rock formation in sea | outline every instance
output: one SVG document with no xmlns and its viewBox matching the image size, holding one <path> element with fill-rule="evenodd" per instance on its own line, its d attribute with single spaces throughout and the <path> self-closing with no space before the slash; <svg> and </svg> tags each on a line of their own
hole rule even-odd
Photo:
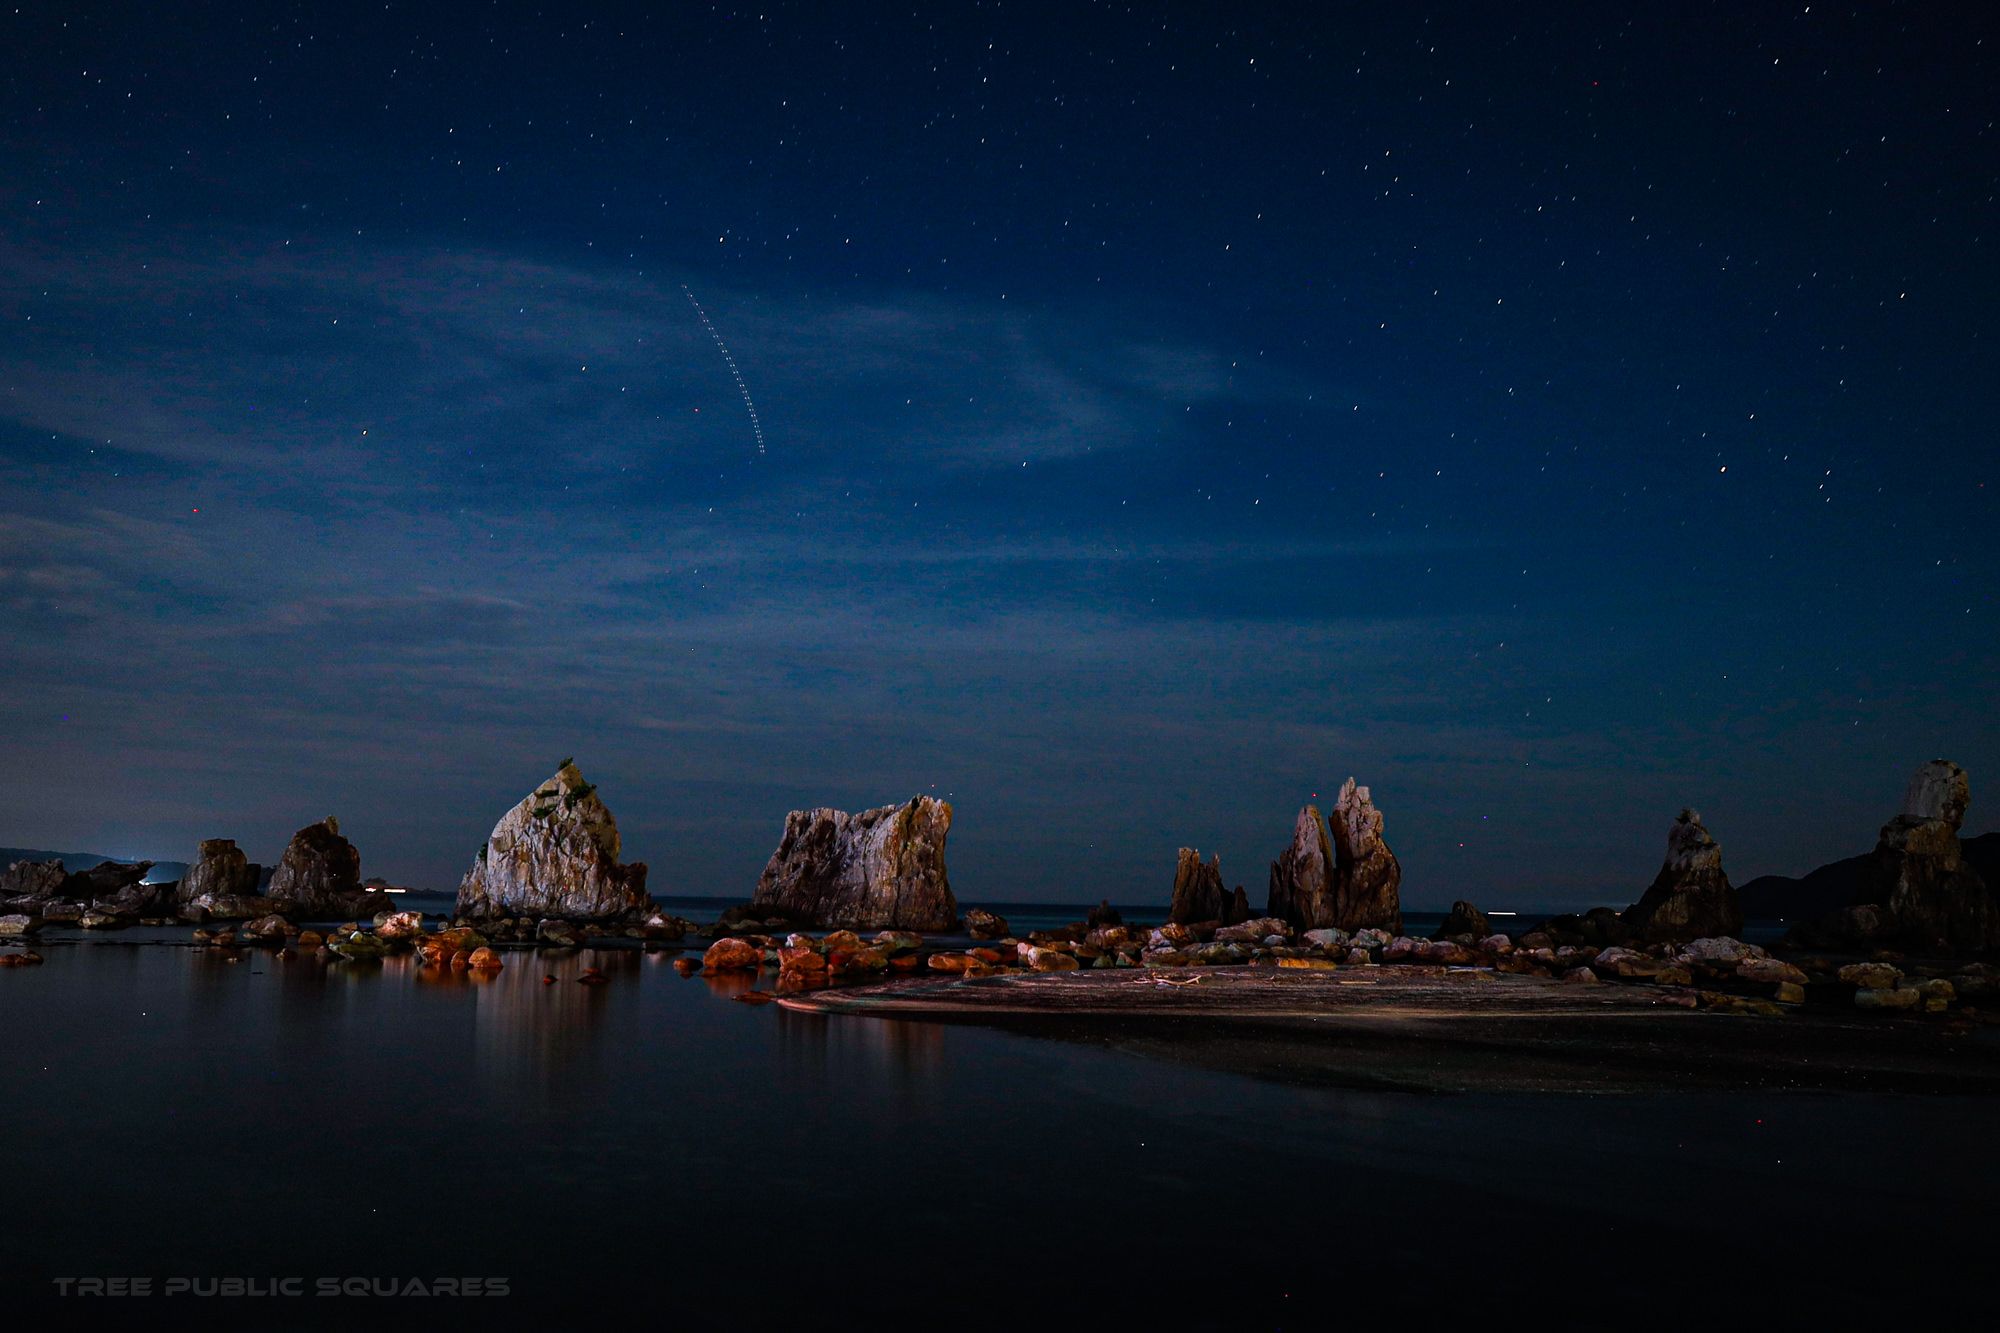
<svg viewBox="0 0 2000 1333">
<path fill-rule="evenodd" d="M 1184 847 L 1179 850 L 1168 918 L 1173 923 L 1190 924 L 1222 920 L 1228 902 L 1219 866 L 1219 855 L 1204 863 L 1197 849 Z"/>
<path fill-rule="evenodd" d="M 607 920 L 648 913 L 654 905 L 646 890 L 647 866 L 643 863 L 620 864 L 621 843 L 614 817 L 573 762 L 566 760 L 556 772 L 500 818 L 461 884 L 456 905 L 457 915 L 473 918 L 505 916 L 586 920 Z"/>
<path fill-rule="evenodd" d="M 330 816 L 295 832 L 272 876 L 266 895 L 282 914 L 328 917 L 368 917 L 391 906 L 388 896 L 363 890 L 360 885 L 358 850 L 339 832 L 338 820 Z"/>
<path fill-rule="evenodd" d="M 58 897 L 66 876 L 64 863 L 58 859 L 45 861 L 15 861 L 0 876 L 0 904 L 18 904 L 24 906 Z"/>
<path fill-rule="evenodd" d="M 0 905 L 54 918 L 72 919 L 83 914 L 82 908 L 94 908 L 99 916 L 130 918 L 163 911 L 162 897 L 170 897 L 171 885 L 147 884 L 144 879 L 156 863 L 103 861 L 81 871 L 71 872 L 58 860 L 14 862 L 0 878 Z"/>
<path fill-rule="evenodd" d="M 1966 861 L 1958 835 L 1970 798 L 1967 772 L 1948 760 L 1936 759 L 1921 766 L 1910 780 L 1900 812 L 1884 826 L 1864 875 L 1860 901 L 1884 908 L 1893 933 L 1909 942 L 1974 950 L 2000 946 L 2000 907 L 1992 889 Z"/>
<path fill-rule="evenodd" d="M 1247 922 L 1252 916 L 1245 886 L 1237 885 L 1224 905 L 1223 913 L 1220 919 L 1224 926 Z"/>
<path fill-rule="evenodd" d="M 1621 921 L 1633 936 L 1650 941 L 1682 941 L 1705 937 L 1741 935 L 1744 920 L 1740 903 L 1722 868 L 1721 848 L 1693 809 L 1683 809 L 1669 831 L 1667 854 L 1659 873 L 1639 901 L 1625 911 Z"/>
<path fill-rule="evenodd" d="M 749 910 L 802 925 L 945 932 L 958 925 L 959 914 L 945 868 L 945 847 L 953 813 L 950 803 L 920 795 L 905 804 L 852 813 L 826 808 L 790 812 L 779 844 L 758 882 Z"/>
<path fill-rule="evenodd" d="M 1284 920 L 1301 929 L 1338 928 L 1349 931 L 1378 928 L 1401 934 L 1400 865 L 1383 838 L 1383 816 L 1370 799 L 1370 791 L 1349 778 L 1339 792 L 1330 820 L 1323 820 L 1316 806 L 1306 805 L 1297 816 L 1292 842 L 1272 865 L 1266 915 Z"/>
<path fill-rule="evenodd" d="M 1340 790 L 1329 822 L 1335 851 L 1337 920 L 1328 923 L 1350 931 L 1377 928 L 1401 934 L 1400 889 L 1400 864 L 1383 839 L 1384 820 L 1381 811 L 1372 804 L 1369 787 L 1359 787 L 1350 776 Z"/>
<path fill-rule="evenodd" d="M 1490 921 L 1487 915 L 1471 902 L 1460 900 L 1454 902 L 1447 917 L 1433 938 L 1441 940 L 1468 937 L 1475 941 L 1487 938 L 1493 933 Z"/>
<path fill-rule="evenodd" d="M 1282 919 L 1304 930 L 1343 925 L 1338 919 L 1335 886 L 1335 860 L 1324 822 L 1317 806 L 1308 804 L 1297 815 L 1293 839 L 1270 868 L 1266 916 Z"/>
<path fill-rule="evenodd" d="M 186 904 L 200 899 L 251 897 L 256 895 L 260 877 L 260 867 L 250 863 L 232 838 L 204 839 L 200 844 L 198 857 L 188 868 L 179 883 L 176 896 L 179 903 Z"/>
</svg>

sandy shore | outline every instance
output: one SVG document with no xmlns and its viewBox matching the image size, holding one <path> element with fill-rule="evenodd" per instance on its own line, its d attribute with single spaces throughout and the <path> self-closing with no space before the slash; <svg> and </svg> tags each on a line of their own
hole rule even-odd
<svg viewBox="0 0 2000 1333">
<path fill-rule="evenodd" d="M 1821 1006 L 1798 1008 L 1776 1019 L 1694 1010 L 1664 1002 L 1664 989 L 1647 985 L 1578 985 L 1483 970 L 1384 967 L 1330 972 L 1268 968 L 1123 970 L 904 981 L 783 996 L 779 1002 L 796 1011 L 919 1021 L 969 1022 L 1285 1081 L 1435 1091 L 1511 1090 L 1636 1091 L 1659 1088 L 1863 1089 L 1933 1094 L 2000 1094 L 2000 1029 L 1966 1020 L 1896 1019 Z"/>
</svg>

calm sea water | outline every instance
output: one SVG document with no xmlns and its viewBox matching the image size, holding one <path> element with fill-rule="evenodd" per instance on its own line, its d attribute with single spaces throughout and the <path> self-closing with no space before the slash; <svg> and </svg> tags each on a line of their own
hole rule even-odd
<svg viewBox="0 0 2000 1333">
<path fill-rule="evenodd" d="M 1970 1099 L 1811 1095 L 1421 1095 L 1308 1087 L 1127 1055 L 1098 1039 L 1045 1039 L 972 1027 L 805 1015 L 733 1001 L 746 978 L 681 979 L 665 955 L 606 950 L 560 959 L 517 954 L 491 979 L 424 975 L 406 963 L 324 966 L 142 943 L 185 933 L 140 931 L 43 943 L 44 967 L 0 971 L 0 1033 L 7 1055 L 0 1109 L 0 1307 L 28 1321 L 200 1319 L 228 1327 L 475 1318 L 496 1327 L 725 1316 L 747 1328 L 809 1320 L 816 1327 L 1086 1323 L 1102 1327 L 1313 1328 L 1371 1311 L 1498 1326 L 1767 1326 L 1788 1308 L 1922 1317 L 1959 1312 L 1984 1280 L 1996 1166 L 1993 1104 Z M 55 1278 L 302 1278 L 302 1297 L 62 1299 Z M 458 1302 L 312 1294 L 319 1280 L 449 1277 L 506 1278 L 510 1296 Z M 591 963 L 611 978 L 595 988 L 572 979 Z"/>
</svg>

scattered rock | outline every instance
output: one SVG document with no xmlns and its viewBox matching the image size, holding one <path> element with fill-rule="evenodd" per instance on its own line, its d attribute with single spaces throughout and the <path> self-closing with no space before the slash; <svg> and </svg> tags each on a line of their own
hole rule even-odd
<svg viewBox="0 0 2000 1333">
<path fill-rule="evenodd" d="M 567 762 L 499 819 L 459 888 L 456 914 L 476 920 L 498 915 L 597 921 L 646 917 L 655 910 L 646 888 L 647 869 L 644 863 L 621 864 L 621 843 L 614 817 L 574 763 Z"/>
<path fill-rule="evenodd" d="M 1854 1002 L 1858 1009 L 1905 1010 L 1920 1007 L 1923 997 L 1915 987 L 1896 987 L 1892 988 L 1862 988 L 1855 991 Z"/>
<path fill-rule="evenodd" d="M 387 941 L 395 942 L 413 939 L 424 933 L 423 914 L 418 911 L 392 911 L 378 914 L 372 919 L 376 933 Z"/>
<path fill-rule="evenodd" d="M 1739 962 L 1736 967 L 1736 975 L 1745 981 L 1805 985 L 1809 979 L 1806 972 L 1792 963 L 1769 957 L 1749 957 Z"/>
<path fill-rule="evenodd" d="M 1900 970 L 1889 964 L 1867 962 L 1844 965 L 1837 972 L 1840 981 L 1852 984 L 1864 990 L 1884 990 L 1898 987 L 1903 975 Z"/>
<path fill-rule="evenodd" d="M 38 920 L 26 914 L 14 913 L 0 917 L 0 936 L 15 937 L 22 936 L 35 932 L 39 927 Z"/>
<path fill-rule="evenodd" d="M 1004 917 L 985 909 L 971 908 L 965 914 L 965 928 L 973 939 L 997 939 L 1004 938 L 1011 932 L 1008 923 Z"/>
<path fill-rule="evenodd" d="M 242 934 L 247 937 L 263 940 L 282 941 L 297 930 L 283 915 L 269 914 L 246 923 L 242 928 Z"/>
<path fill-rule="evenodd" d="M 1579 966 L 1564 972 L 1561 979 L 1564 983 L 1598 984 L 1600 980 L 1596 973 L 1589 966 Z"/>
<path fill-rule="evenodd" d="M 535 937 L 538 942 L 551 948 L 575 948 L 583 944 L 583 935 L 572 923 L 549 917 L 538 922 L 535 928 Z"/>
<path fill-rule="evenodd" d="M 763 961 L 763 949 L 749 941 L 738 937 L 725 937 L 712 944 L 702 958 L 702 968 L 709 971 L 754 970 L 760 967 Z"/>
</svg>

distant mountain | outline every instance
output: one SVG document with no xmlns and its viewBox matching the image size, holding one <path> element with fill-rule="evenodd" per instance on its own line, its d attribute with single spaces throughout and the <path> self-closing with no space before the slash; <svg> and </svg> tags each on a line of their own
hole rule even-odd
<svg viewBox="0 0 2000 1333">
<path fill-rule="evenodd" d="M 1812 920 L 1857 901 L 1869 855 L 1861 855 L 1830 863 L 1800 877 L 1760 876 L 1737 887 L 1745 915 L 1755 919 Z M 2000 892 L 2000 830 L 1961 840 L 1966 860 L 1992 888 Z"/>
<path fill-rule="evenodd" d="M 0 870 L 18 861 L 38 861 L 61 860 L 68 871 L 80 871 L 107 861 L 120 859 L 93 853 L 52 851 L 40 849 L 0 847 Z M 150 883 L 177 881 L 185 874 L 187 863 L 175 861 L 158 861 L 154 865 L 144 881 Z"/>
</svg>

